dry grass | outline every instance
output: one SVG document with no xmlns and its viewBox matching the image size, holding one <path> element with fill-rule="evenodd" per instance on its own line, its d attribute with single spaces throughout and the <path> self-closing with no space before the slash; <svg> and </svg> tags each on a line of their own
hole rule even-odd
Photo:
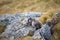
<svg viewBox="0 0 60 40">
<path fill-rule="evenodd" d="M 2 14 L 11 13 L 9 14 L 14 14 L 24 12 L 31 12 L 29 11 L 38 12 L 48 12 L 49 10 L 53 10 L 51 11 L 55 10 L 55 12 L 60 12 L 60 4 L 59 6 L 60 2 L 59 4 L 60 1 L 58 0 L 0 0 L 0 16 Z"/>
<path fill-rule="evenodd" d="M 21 38 L 16 38 L 13 40 L 34 40 L 32 37 L 28 36 Z M 0 40 L 9 40 L 6 38 L 0 38 Z"/>
<path fill-rule="evenodd" d="M 54 35 L 52 36 L 52 40 L 60 40 L 60 23 L 58 23 L 54 28 Z"/>
</svg>

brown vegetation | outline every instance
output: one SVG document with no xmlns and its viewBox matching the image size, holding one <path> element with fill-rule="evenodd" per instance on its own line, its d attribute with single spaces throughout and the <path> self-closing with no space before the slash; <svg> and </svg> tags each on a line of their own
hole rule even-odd
<svg viewBox="0 0 60 40">
<path fill-rule="evenodd" d="M 60 1 L 58 0 L 0 0 L 0 16 L 2 14 L 11 13 L 9 14 L 14 14 L 24 12 L 31 12 L 29 11 L 38 12 L 48 12 L 48 14 L 50 10 L 51 11 L 55 13 L 58 12 L 60 12 Z"/>
</svg>

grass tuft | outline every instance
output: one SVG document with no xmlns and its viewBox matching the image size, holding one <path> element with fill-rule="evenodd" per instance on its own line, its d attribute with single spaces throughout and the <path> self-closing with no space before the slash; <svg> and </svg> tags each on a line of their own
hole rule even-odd
<svg viewBox="0 0 60 40">
<path fill-rule="evenodd" d="M 4 33 L 4 31 L 6 27 L 7 26 L 0 26 L 0 35 L 3 31 Z"/>
<path fill-rule="evenodd" d="M 0 2 L 0 6 L 5 5 L 13 2 L 11 1 L 13 0 L 8 0 Z"/>
</svg>

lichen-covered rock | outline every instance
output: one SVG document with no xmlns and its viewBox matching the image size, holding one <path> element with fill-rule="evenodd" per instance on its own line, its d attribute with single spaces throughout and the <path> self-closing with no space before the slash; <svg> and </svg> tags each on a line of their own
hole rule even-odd
<svg viewBox="0 0 60 40">
<path fill-rule="evenodd" d="M 7 26 L 6 24 L 6 29 L 1 35 L 2 37 L 6 37 L 9 38 L 13 36 L 16 38 L 20 37 L 24 37 L 24 36 L 28 35 L 30 30 L 35 31 L 35 30 L 36 29 L 31 26 L 26 26 L 26 25 L 28 18 L 32 17 L 33 18 L 37 18 L 41 16 L 42 14 L 41 13 L 37 13 L 36 11 L 36 13 L 32 12 L 27 13 L 25 14 L 26 13 L 18 14 L 13 14 L 15 15 L 7 14 L 3 15 L 0 19 L 5 20 L 3 19 L 8 19 L 9 20 Z M 33 14 L 32 15 L 32 13 L 33 13 Z M 26 20 L 25 21 L 25 19 L 26 19 Z"/>
<path fill-rule="evenodd" d="M 52 27 L 47 24 L 46 24 L 44 25 L 43 26 L 43 27 L 39 29 L 34 33 L 33 38 L 36 38 L 34 39 L 38 38 L 42 38 L 44 40 L 50 40 L 51 36 L 51 31 L 50 30 L 51 28 Z"/>
<path fill-rule="evenodd" d="M 39 32 L 40 32 L 40 28 L 39 30 L 35 31 L 33 37 L 34 39 L 38 39 L 42 38 Z"/>
</svg>

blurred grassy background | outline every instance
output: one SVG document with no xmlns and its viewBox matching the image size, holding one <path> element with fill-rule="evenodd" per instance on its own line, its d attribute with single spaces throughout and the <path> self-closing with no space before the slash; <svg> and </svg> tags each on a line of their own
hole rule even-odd
<svg viewBox="0 0 60 40">
<path fill-rule="evenodd" d="M 29 11 L 38 12 L 49 12 L 51 10 L 54 12 L 60 12 L 60 0 L 0 0 L 0 15 L 3 14 L 8 13 L 12 14 L 24 12 L 31 12 Z"/>
</svg>

